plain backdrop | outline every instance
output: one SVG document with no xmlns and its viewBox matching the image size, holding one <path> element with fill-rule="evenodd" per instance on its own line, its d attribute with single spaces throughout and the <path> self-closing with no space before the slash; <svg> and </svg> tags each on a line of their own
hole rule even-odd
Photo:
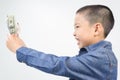
<svg viewBox="0 0 120 80">
<path fill-rule="evenodd" d="M 113 50 L 118 60 L 118 80 L 120 80 L 120 68 L 119 70 L 120 64 L 120 43 L 119 45 L 120 37 L 119 38 L 120 32 L 120 6 L 118 0 L 0 0 L 0 80 L 68 80 L 68 78 L 63 77 L 50 74 L 41 71 L 28 66 L 26 64 L 20 63 L 16 60 L 16 55 L 8 50 L 6 46 L 7 35 L 9 34 L 7 27 L 6 18 L 7 20 L 7 15 L 14 15 L 16 20 L 16 24 L 18 22 L 20 25 L 20 36 L 24 41 L 28 47 L 41 51 L 48 53 L 54 54 L 58 56 L 72 56 L 77 55 L 79 50 L 75 40 L 73 36 L 74 26 L 74 20 L 75 12 L 80 8 L 86 5 L 95 4 L 102 4 L 107 6 L 110 7 L 113 12 L 115 19 L 115 24 L 113 29 L 109 35 L 106 40 L 110 41 L 112 42 Z"/>
</svg>

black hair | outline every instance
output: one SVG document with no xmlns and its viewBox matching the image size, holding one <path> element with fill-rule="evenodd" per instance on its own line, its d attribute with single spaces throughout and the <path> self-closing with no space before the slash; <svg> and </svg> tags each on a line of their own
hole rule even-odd
<svg viewBox="0 0 120 80">
<path fill-rule="evenodd" d="M 114 17 L 112 11 L 110 10 L 111 9 L 106 6 L 102 5 L 88 5 L 86 6 L 85 6 L 77 10 L 76 14 L 79 13 L 83 13 L 84 14 L 86 19 L 91 23 L 89 24 L 93 24 L 98 22 L 102 24 L 104 29 L 104 37 L 108 37 L 107 36 L 113 27 L 114 25 Z"/>
</svg>

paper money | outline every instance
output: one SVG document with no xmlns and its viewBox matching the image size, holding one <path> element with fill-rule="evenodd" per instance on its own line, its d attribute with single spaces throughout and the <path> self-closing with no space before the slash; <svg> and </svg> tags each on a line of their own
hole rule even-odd
<svg viewBox="0 0 120 80">
<path fill-rule="evenodd" d="M 17 33 L 17 27 L 16 29 L 15 19 L 13 15 L 9 15 L 8 17 L 7 15 L 7 23 L 10 34 L 14 34 Z"/>
</svg>

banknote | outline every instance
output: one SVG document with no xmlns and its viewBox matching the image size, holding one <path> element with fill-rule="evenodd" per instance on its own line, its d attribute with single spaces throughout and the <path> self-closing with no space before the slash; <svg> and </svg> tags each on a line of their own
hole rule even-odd
<svg viewBox="0 0 120 80">
<path fill-rule="evenodd" d="M 7 17 L 7 21 L 8 29 L 11 35 L 12 34 L 16 34 L 17 32 L 17 30 L 15 22 L 15 17 L 12 15 L 8 15 Z"/>
</svg>

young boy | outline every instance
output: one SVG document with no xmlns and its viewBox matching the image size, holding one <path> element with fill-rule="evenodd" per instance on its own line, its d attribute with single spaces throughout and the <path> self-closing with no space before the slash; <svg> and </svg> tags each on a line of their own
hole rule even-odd
<svg viewBox="0 0 120 80">
<path fill-rule="evenodd" d="M 116 80 L 117 78 L 117 60 L 112 50 L 112 46 L 110 42 L 104 40 L 107 36 L 113 27 L 114 23 L 114 18 L 112 12 L 107 6 L 99 5 L 89 5 L 79 9 L 76 13 L 75 19 L 74 36 L 78 43 L 77 43 L 80 49 L 79 54 L 73 57 L 60 57 L 50 54 L 46 54 L 42 52 L 26 47 L 26 46 L 24 43 L 17 34 L 10 35 L 6 43 L 8 48 L 13 52 L 16 53 L 18 61 L 21 62 L 25 63 L 29 66 L 31 66 L 43 71 L 49 73 L 62 76 L 69 77 L 70 79 L 71 80 Z"/>
</svg>

